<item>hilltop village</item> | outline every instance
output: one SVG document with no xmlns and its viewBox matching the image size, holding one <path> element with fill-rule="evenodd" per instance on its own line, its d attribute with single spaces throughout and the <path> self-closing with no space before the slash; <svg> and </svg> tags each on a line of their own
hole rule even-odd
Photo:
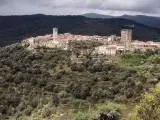
<svg viewBox="0 0 160 120">
<path fill-rule="evenodd" d="M 52 33 L 54 34 L 29 38 L 13 45 L 0 48 L 0 94 L 1 92 L 0 101 L 0 120 L 70 120 L 139 120 L 140 116 L 143 120 L 159 120 L 160 111 L 156 115 L 157 117 L 151 114 L 145 119 L 149 108 L 149 112 L 154 113 L 159 110 L 160 106 L 159 96 L 160 92 L 155 93 L 154 88 L 158 84 L 159 88 L 155 88 L 156 90 L 160 90 L 160 86 L 158 83 L 160 82 L 160 43 L 152 42 L 145 42 L 137 41 L 132 39 L 132 30 L 126 29 L 121 30 L 121 36 L 112 35 L 110 36 L 89 36 L 75 35 L 68 33 L 62 34 L 58 34 L 58 29 L 54 28 Z M 142 98 L 147 95 L 154 100 L 147 103 L 148 98 Z M 151 110 L 152 106 L 155 106 L 153 110 Z M 104 115 L 106 119 L 101 119 Z"/>
<path fill-rule="evenodd" d="M 152 41 L 144 42 L 137 40 L 133 40 L 132 37 L 132 30 L 128 29 L 122 29 L 121 32 L 121 36 L 112 35 L 110 36 L 101 36 L 95 35 L 91 36 L 75 35 L 69 33 L 59 34 L 58 33 L 58 28 L 53 28 L 53 34 L 43 36 L 33 37 L 23 40 L 23 43 L 29 43 L 29 48 L 33 49 L 39 47 L 56 48 L 54 47 L 60 48 L 64 50 L 71 50 L 70 43 L 75 42 L 81 41 L 85 42 L 89 41 L 94 42 L 100 42 L 101 44 L 100 46 L 96 47 L 95 47 L 93 52 L 94 54 L 113 55 L 127 51 L 134 51 L 138 50 L 141 51 L 145 51 L 149 49 L 153 49 L 160 48 L 160 42 L 154 42 Z"/>
</svg>

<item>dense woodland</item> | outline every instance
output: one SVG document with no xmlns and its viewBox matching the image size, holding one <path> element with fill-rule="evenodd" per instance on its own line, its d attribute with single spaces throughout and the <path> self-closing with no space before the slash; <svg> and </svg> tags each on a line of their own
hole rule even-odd
<svg viewBox="0 0 160 120">
<path fill-rule="evenodd" d="M 5 120 L 9 119 L 26 120 L 34 119 L 39 120 L 49 119 L 54 120 L 58 120 L 61 113 L 67 113 L 66 117 L 69 117 L 74 120 L 100 120 L 95 117 L 101 112 L 106 112 L 114 116 L 115 120 L 125 119 L 128 115 L 134 111 L 134 106 L 142 100 L 145 92 L 150 92 L 160 80 L 160 50 L 150 51 L 143 53 L 138 51 L 134 53 L 127 53 L 123 55 L 114 57 L 105 57 L 105 59 L 94 59 L 91 54 L 87 54 L 84 58 L 82 63 L 73 63 L 70 58 L 74 52 L 64 51 L 60 49 L 37 48 L 35 51 L 29 51 L 25 48 L 28 46 L 23 46 L 20 44 L 15 44 L 7 47 L 0 48 L 0 119 Z M 83 49 L 84 46 L 80 47 L 81 44 L 77 44 L 79 49 Z M 157 119 L 146 119 L 143 120 L 159 120 Z M 145 111 L 142 115 L 142 117 L 144 116 Z"/>
<path fill-rule="evenodd" d="M 135 40 L 137 39 L 145 41 L 150 40 L 156 41 L 160 39 L 160 31 L 159 29 L 151 28 L 133 21 L 119 18 L 105 19 L 96 19 L 86 18 L 82 16 L 56 16 L 36 15 L 27 15 L 25 16 L 0 16 L 0 46 L 3 46 L 18 42 L 28 37 L 43 35 L 48 34 L 52 34 L 52 31 L 53 27 L 58 27 L 60 33 L 69 33 L 85 35 L 97 35 L 106 36 L 114 34 L 119 35 L 120 35 L 120 30 L 124 28 L 128 28 L 127 26 L 134 26 L 136 27 L 132 28 L 129 29 L 133 29 L 133 39 Z"/>
</svg>

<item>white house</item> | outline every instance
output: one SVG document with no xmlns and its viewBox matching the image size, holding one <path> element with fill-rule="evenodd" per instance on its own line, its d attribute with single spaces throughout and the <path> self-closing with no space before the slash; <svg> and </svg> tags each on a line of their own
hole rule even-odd
<svg viewBox="0 0 160 120">
<path fill-rule="evenodd" d="M 116 55 L 117 46 L 116 48 L 116 46 L 112 46 L 102 45 L 103 46 L 96 47 L 94 53 L 97 54 L 110 55 Z"/>
</svg>

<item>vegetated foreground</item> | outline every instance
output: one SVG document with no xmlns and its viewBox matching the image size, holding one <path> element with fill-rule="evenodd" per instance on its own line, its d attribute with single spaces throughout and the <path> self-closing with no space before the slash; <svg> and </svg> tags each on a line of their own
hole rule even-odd
<svg viewBox="0 0 160 120">
<path fill-rule="evenodd" d="M 31 52 L 19 44 L 16 44 L 8 47 L 0 48 L 0 120 L 10 119 L 25 120 L 30 120 L 34 119 L 39 120 L 49 119 L 54 120 L 62 119 L 67 120 L 98 120 L 98 114 L 101 113 L 105 113 L 106 120 L 108 114 L 114 116 L 114 118 L 110 120 L 129 119 L 129 114 L 133 112 L 134 105 L 139 103 L 146 91 L 148 92 L 160 81 L 160 56 L 157 51 L 150 51 L 143 53 L 138 52 L 134 53 L 127 53 L 123 55 L 114 57 L 115 58 L 107 57 L 104 59 L 95 59 L 92 55 L 88 54 L 84 57 L 82 63 L 72 63 L 70 57 L 74 54 L 69 51 L 65 51 L 58 49 L 39 48 Z M 106 62 L 111 61 L 113 62 Z"/>
</svg>

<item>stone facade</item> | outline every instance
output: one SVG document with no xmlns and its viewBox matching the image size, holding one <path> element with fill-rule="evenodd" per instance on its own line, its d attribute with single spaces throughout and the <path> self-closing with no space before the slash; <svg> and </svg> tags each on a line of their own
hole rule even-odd
<svg viewBox="0 0 160 120">
<path fill-rule="evenodd" d="M 126 46 L 126 48 L 129 48 L 132 41 L 132 30 L 126 29 L 122 29 L 121 32 L 121 41 L 124 46 Z"/>
<path fill-rule="evenodd" d="M 160 48 L 160 43 L 151 41 L 145 42 L 139 41 L 135 41 L 131 43 L 131 47 L 134 51 L 135 50 L 145 51 L 150 49 L 151 50 L 158 48 Z"/>
<path fill-rule="evenodd" d="M 56 39 L 58 35 L 58 28 L 53 28 L 53 39 Z"/>
</svg>

